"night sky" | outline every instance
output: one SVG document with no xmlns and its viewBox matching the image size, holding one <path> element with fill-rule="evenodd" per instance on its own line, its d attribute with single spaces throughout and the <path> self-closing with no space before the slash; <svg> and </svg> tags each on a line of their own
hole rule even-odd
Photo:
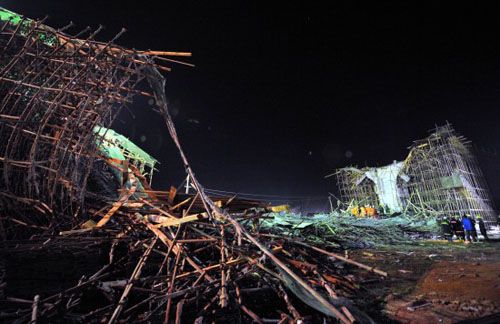
<svg viewBox="0 0 500 324">
<path fill-rule="evenodd" d="M 427 136 L 429 129 L 448 120 L 464 135 L 491 153 L 479 153 L 496 200 L 500 199 L 497 151 L 500 145 L 498 107 L 500 103 L 500 20 L 495 8 L 459 7 L 455 5 L 433 5 L 424 7 L 418 2 L 407 4 L 348 5 L 340 2 L 331 7 L 319 7 L 313 2 L 272 2 L 202 1 L 190 3 L 186 1 L 100 1 L 16 1 L 0 1 L 0 5 L 32 18 L 50 17 L 46 24 L 60 28 L 72 20 L 81 29 L 88 25 L 96 27 L 100 23 L 107 27 L 97 39 L 108 40 L 124 27 L 129 31 L 118 40 L 118 44 L 139 49 L 190 51 L 194 56 L 188 59 L 196 68 L 175 65 L 167 77 L 167 92 L 179 135 L 199 180 L 208 188 L 275 195 L 324 197 L 335 188 L 334 182 L 323 178 L 335 169 L 349 164 L 377 166 L 404 159 L 411 141 Z M 154 182 L 154 187 L 163 188 L 180 184 L 183 174 L 180 162 L 163 123 L 144 101 L 137 101 L 129 112 L 123 110 L 115 127 L 157 158 L 162 164 Z"/>
</svg>

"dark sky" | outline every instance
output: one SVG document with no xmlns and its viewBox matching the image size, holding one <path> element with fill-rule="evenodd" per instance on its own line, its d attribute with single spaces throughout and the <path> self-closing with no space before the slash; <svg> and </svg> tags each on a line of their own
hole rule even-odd
<svg viewBox="0 0 500 324">
<path fill-rule="evenodd" d="M 227 190 L 283 195 L 320 196 L 333 189 L 334 184 L 323 178 L 334 169 L 348 164 L 381 165 L 404 158 L 412 141 L 426 136 L 429 129 L 448 120 L 463 134 L 482 147 L 498 151 L 500 139 L 498 134 L 500 95 L 500 21 L 496 8 L 459 7 L 455 5 L 432 5 L 424 7 L 418 2 L 402 5 L 378 3 L 370 6 L 338 2 L 332 7 L 319 7 L 312 2 L 228 1 L 141 1 L 53 1 L 14 1 L 0 1 L 1 6 L 33 18 L 49 15 L 48 25 L 58 28 L 73 20 L 80 28 L 102 24 L 107 28 L 98 38 L 106 41 L 124 27 L 129 31 L 117 42 L 122 45 L 142 49 L 192 51 L 195 68 L 176 66 L 167 76 L 167 91 L 179 134 L 199 178 L 206 187 Z M 129 112 L 122 113 L 116 128 L 162 161 L 161 172 L 155 179 L 155 185 L 162 188 L 180 184 L 182 174 L 176 153 L 158 116 L 149 112 L 147 104 L 139 101 L 132 108 L 135 120 Z M 496 197 L 500 196 L 497 157 L 483 153 L 488 176 Z"/>
</svg>

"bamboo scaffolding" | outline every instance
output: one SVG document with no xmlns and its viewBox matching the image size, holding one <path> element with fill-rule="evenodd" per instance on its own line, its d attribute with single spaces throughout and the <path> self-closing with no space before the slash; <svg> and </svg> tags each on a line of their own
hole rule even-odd
<svg viewBox="0 0 500 324">
<path fill-rule="evenodd" d="M 0 204 L 2 212 L 0 220 L 0 253 L 15 258 L 33 258 L 30 262 L 21 263 L 25 267 L 45 265 L 36 270 L 78 272 L 78 278 L 57 291 L 46 292 L 39 286 L 29 288 L 34 302 L 14 296 L 0 297 L 0 309 L 21 322 L 88 322 L 190 322 L 226 320 L 227 315 L 242 322 L 309 318 L 313 323 L 334 317 L 342 323 L 371 322 L 366 315 L 356 311 L 345 295 L 353 293 L 349 287 L 351 265 L 369 270 L 364 277 L 384 273 L 349 259 L 345 267 L 338 267 L 326 257 L 334 252 L 323 250 L 324 256 L 311 255 L 304 250 L 313 248 L 273 237 L 260 235 L 259 229 L 241 225 L 246 219 L 257 223 L 262 215 L 262 204 L 234 197 L 221 197 L 221 204 L 215 204 L 198 181 L 183 150 L 167 106 L 164 77 L 159 71 L 166 72 L 157 56 L 191 56 L 184 52 L 139 51 L 123 48 L 115 44 L 122 31 L 109 42 L 96 42 L 95 37 L 102 28 L 91 32 L 87 29 L 76 35 L 89 35 L 84 40 L 47 27 L 41 22 L 22 18 L 17 24 L 10 20 L 3 24 L 0 35 Z M 134 100 L 135 96 L 155 97 L 153 108 L 162 116 L 196 192 L 192 197 L 177 195 L 176 189 L 165 192 L 153 190 L 139 167 L 134 166 L 132 159 L 120 162 L 104 157 L 97 147 L 102 140 L 93 130 L 95 126 L 109 127 L 123 105 Z M 317 276 L 347 283 L 334 288 L 325 284 L 317 285 Z M 301 263 L 317 264 L 316 273 L 302 273 L 298 267 Z M 268 297 L 272 304 L 269 310 L 248 301 Z M 63 263 L 69 261 L 73 268 L 66 270 Z M 291 255 L 300 256 L 300 260 L 289 259 Z"/>
<path fill-rule="evenodd" d="M 450 123 L 440 127 L 436 127 L 426 139 L 416 141 L 409 148 L 410 152 L 404 162 L 404 166 L 401 173 L 408 177 L 409 181 L 398 180 L 398 194 L 403 205 L 403 211 L 424 217 L 436 217 L 440 216 L 457 217 L 468 214 L 475 218 L 479 215 L 484 218 L 485 223 L 491 226 L 496 224 L 496 217 L 488 186 L 474 154 L 470 143 L 466 138 L 457 134 Z M 379 200 L 375 191 L 373 182 L 362 178 L 364 173 L 370 168 L 358 169 L 351 166 L 337 170 L 335 174 L 342 202 L 350 207 L 368 204 L 380 208 Z"/>
<path fill-rule="evenodd" d="M 407 204 L 411 205 L 410 209 L 414 209 L 414 206 L 422 206 L 435 211 L 437 216 L 460 217 L 466 213 L 474 218 L 481 214 L 486 224 L 495 225 L 496 217 L 488 188 L 482 172 L 474 155 L 469 141 L 456 133 L 450 123 L 433 130 L 432 134 L 424 140 L 416 141 L 410 148 L 410 153 L 404 171 L 412 180 L 402 184 L 410 194 Z"/>
</svg>

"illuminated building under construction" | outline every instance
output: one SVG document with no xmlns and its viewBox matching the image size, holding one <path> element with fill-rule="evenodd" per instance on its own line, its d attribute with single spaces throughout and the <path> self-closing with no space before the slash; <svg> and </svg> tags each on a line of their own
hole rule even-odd
<svg viewBox="0 0 500 324">
<path fill-rule="evenodd" d="M 409 147 L 410 151 L 406 159 L 381 168 L 362 168 L 348 167 L 337 170 L 336 174 L 341 200 L 350 207 L 369 205 L 389 213 L 398 212 L 406 212 L 434 216 L 459 216 L 468 214 L 475 218 L 481 216 L 487 225 L 496 225 L 496 217 L 487 184 L 468 140 L 456 132 L 449 123 L 433 130 L 430 136 L 424 139 L 416 141 Z"/>
</svg>

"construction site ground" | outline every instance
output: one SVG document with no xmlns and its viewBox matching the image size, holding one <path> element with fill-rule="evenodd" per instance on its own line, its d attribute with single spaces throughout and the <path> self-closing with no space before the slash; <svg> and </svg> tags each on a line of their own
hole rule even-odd
<svg viewBox="0 0 500 324">
<path fill-rule="evenodd" d="M 364 282 L 362 288 L 367 294 L 360 294 L 358 303 L 376 322 L 413 323 L 500 323 L 500 250 L 500 239 L 489 242 L 481 242 L 466 245 L 460 242 L 449 243 L 445 241 L 422 241 L 414 245 L 390 246 L 369 250 L 358 250 L 348 251 L 349 256 L 353 259 L 378 268 L 388 272 L 388 277 L 382 281 Z"/>
</svg>

